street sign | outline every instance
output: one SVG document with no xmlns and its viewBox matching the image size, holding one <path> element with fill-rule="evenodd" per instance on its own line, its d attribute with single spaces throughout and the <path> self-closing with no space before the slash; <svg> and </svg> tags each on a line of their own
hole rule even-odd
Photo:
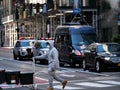
<svg viewBox="0 0 120 90">
<path fill-rule="evenodd" d="M 81 0 L 73 0 L 73 13 L 78 14 L 82 13 L 81 12 L 81 7 L 82 5 Z"/>
<path fill-rule="evenodd" d="M 78 14 L 82 13 L 81 12 L 81 8 L 74 8 L 73 11 L 73 13 Z"/>
</svg>

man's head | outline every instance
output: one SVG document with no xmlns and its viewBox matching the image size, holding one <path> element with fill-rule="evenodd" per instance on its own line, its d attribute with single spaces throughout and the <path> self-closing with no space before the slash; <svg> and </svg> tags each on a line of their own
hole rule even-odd
<svg viewBox="0 0 120 90">
<path fill-rule="evenodd" d="M 46 43 L 48 44 L 46 45 L 49 45 L 49 49 L 52 49 L 54 46 L 54 42 L 50 41 Z"/>
</svg>

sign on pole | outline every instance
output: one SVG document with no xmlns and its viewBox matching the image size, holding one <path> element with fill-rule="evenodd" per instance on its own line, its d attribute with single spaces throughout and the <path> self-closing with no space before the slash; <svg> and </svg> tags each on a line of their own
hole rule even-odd
<svg viewBox="0 0 120 90">
<path fill-rule="evenodd" d="M 80 0 L 73 0 L 73 13 L 78 14 L 82 13 L 81 12 L 82 1 Z"/>
</svg>

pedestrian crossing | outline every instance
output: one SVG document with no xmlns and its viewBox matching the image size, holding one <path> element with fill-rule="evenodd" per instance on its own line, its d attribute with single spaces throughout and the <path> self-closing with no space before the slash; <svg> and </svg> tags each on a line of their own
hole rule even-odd
<svg viewBox="0 0 120 90">
<path fill-rule="evenodd" d="M 68 81 L 68 83 L 64 90 L 77 90 L 91 88 L 103 88 L 110 87 L 119 86 L 120 85 L 120 81 L 108 80 L 104 81 L 100 80 L 101 81 L 91 81 L 93 82 L 89 81 L 81 82 L 71 83 L 71 85 Z M 58 84 L 54 86 L 55 90 L 61 90 L 62 86 L 63 85 L 58 85 Z"/>
</svg>

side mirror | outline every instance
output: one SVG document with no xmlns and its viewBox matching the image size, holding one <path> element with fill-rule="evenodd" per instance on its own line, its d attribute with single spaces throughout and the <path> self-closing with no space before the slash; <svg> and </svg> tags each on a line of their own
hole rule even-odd
<svg viewBox="0 0 120 90">
<path fill-rule="evenodd" d="M 92 53 L 96 54 L 96 49 L 93 49 L 89 51 L 93 52 Z"/>
</svg>

